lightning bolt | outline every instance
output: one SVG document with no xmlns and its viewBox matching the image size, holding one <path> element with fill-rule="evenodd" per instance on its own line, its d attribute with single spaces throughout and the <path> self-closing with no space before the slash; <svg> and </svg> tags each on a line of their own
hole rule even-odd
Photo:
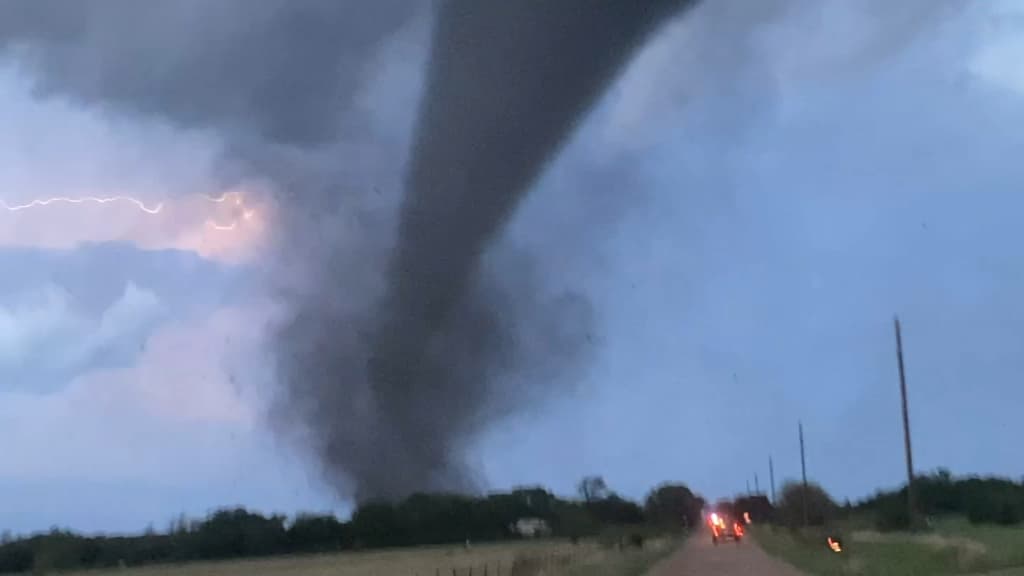
<svg viewBox="0 0 1024 576">
<path fill-rule="evenodd" d="M 12 213 L 37 207 L 44 207 L 56 203 L 83 204 L 87 203 L 106 204 L 116 202 L 123 202 L 131 204 L 147 214 L 155 215 L 161 213 L 164 207 L 164 202 L 157 203 L 151 207 L 135 197 L 119 195 L 120 196 L 100 197 L 93 196 L 79 197 L 57 197 L 42 199 L 35 199 L 23 204 L 10 204 L 0 199 L 0 206 Z M 241 222 L 250 220 L 255 216 L 255 211 L 251 209 L 243 209 L 241 218 L 236 218 L 227 224 L 222 224 L 212 219 L 206 220 L 205 225 L 216 231 L 235 231 Z M 220 204 L 230 202 L 235 206 L 244 207 L 245 201 L 243 193 L 236 191 L 229 191 L 218 196 L 202 195 L 204 199 L 210 202 Z"/>
<path fill-rule="evenodd" d="M 56 203 L 67 203 L 74 204 L 93 203 L 104 204 L 116 202 L 126 202 L 134 205 L 141 210 L 149 214 L 159 214 L 165 205 L 161 202 L 150 208 L 142 201 L 132 197 L 126 196 L 98 197 L 88 196 L 79 198 L 67 197 L 56 197 L 44 199 L 36 199 L 24 204 L 15 205 L 9 204 L 6 201 L 0 200 L 0 206 L 11 212 L 15 212 L 41 206 L 45 206 Z"/>
</svg>

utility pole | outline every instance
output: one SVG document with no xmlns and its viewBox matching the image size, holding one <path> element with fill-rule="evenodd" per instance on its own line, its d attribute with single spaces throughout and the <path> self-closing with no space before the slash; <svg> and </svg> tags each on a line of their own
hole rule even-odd
<svg viewBox="0 0 1024 576">
<path fill-rule="evenodd" d="M 902 407 L 902 415 L 904 434 L 904 443 L 908 483 L 907 491 L 908 518 L 913 528 L 915 513 L 915 497 L 913 483 L 914 479 L 908 405 L 900 320 L 897 315 L 894 320 L 897 349 L 897 357 L 899 370 L 900 388 Z"/>
<path fill-rule="evenodd" d="M 776 504 L 776 498 L 775 489 L 774 476 L 773 461 L 771 456 L 769 456 L 769 470 L 770 476 L 771 498 L 771 502 L 773 506 Z"/>
<path fill-rule="evenodd" d="M 748 497 L 751 495 L 749 478 L 746 481 L 746 492 Z"/>
<path fill-rule="evenodd" d="M 760 495 L 759 478 L 757 473 L 756 472 L 754 476 L 755 484 L 755 494 Z"/>
<path fill-rule="evenodd" d="M 804 440 L 802 422 L 798 422 L 801 462 L 802 476 L 802 483 L 803 485 L 801 501 L 802 499 L 803 524 L 805 527 L 808 523 L 807 494 L 808 490 L 808 486 L 806 472 L 805 457 Z"/>
</svg>

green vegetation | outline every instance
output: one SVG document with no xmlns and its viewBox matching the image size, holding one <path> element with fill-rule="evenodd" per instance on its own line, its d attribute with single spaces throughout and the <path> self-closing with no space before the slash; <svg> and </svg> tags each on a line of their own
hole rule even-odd
<svg viewBox="0 0 1024 576">
<path fill-rule="evenodd" d="M 821 526 L 829 524 L 834 521 L 838 514 L 839 508 L 825 490 L 815 483 L 808 483 L 806 488 L 801 484 L 794 482 L 790 482 L 783 485 L 778 502 L 778 508 L 776 512 L 777 521 L 781 524 L 791 528 L 804 525 L 806 516 L 806 524 L 810 526 Z"/>
<path fill-rule="evenodd" d="M 446 576 L 479 576 L 485 573 L 489 576 L 536 576 L 535 568 L 547 570 L 553 576 L 578 564 L 598 556 L 607 555 L 610 561 L 617 561 L 616 557 L 635 554 L 631 552 L 604 551 L 591 542 L 574 545 L 564 540 L 516 541 L 476 545 L 468 549 L 463 545 L 404 548 L 375 551 L 350 552 L 222 561 L 206 561 L 148 566 L 123 569 L 114 568 L 91 571 L 67 573 L 66 576 L 366 576 L 434 576 L 438 574 Z"/>
<path fill-rule="evenodd" d="M 471 576 L 540 576 L 638 576 L 676 547 L 677 539 L 660 539 L 642 550 L 630 549 L 603 548 L 592 542 L 573 544 L 563 541 L 522 541 L 480 545 L 467 549 L 463 546 L 405 548 L 382 551 L 354 552 L 180 564 L 66 573 L 66 576 L 396 576 Z"/>
<path fill-rule="evenodd" d="M 1016 525 L 1024 520 L 1024 484 L 1007 479 L 974 477 L 954 478 L 947 470 L 940 470 L 934 473 L 917 477 L 914 482 L 918 512 L 924 515 L 963 515 L 973 523 L 981 524 L 986 523 L 1005 525 Z M 857 510 L 874 512 L 879 530 L 905 529 L 910 525 L 906 506 L 907 498 L 906 487 L 896 491 L 880 492 L 857 506 Z"/>
<path fill-rule="evenodd" d="M 1024 574 L 1024 528 L 972 525 L 964 519 L 948 518 L 935 522 L 932 531 L 917 533 L 884 533 L 873 531 L 847 529 L 841 521 L 833 529 L 837 534 L 842 532 L 843 552 L 838 554 L 830 551 L 826 544 L 827 530 L 813 529 L 796 531 L 777 527 L 758 527 L 754 532 L 755 537 L 767 552 L 780 557 L 812 575 L 849 574 L 869 576 L 920 576 L 982 573 L 998 569 L 1015 567 Z"/>
<path fill-rule="evenodd" d="M 759 526 L 753 533 L 765 550 L 812 574 L 899 575 L 903 576 L 986 573 L 1024 576 L 1024 484 L 998 478 L 955 478 L 947 472 L 941 471 L 915 479 L 917 511 L 913 524 L 908 514 L 906 489 L 880 493 L 854 506 L 838 507 L 821 487 L 810 485 L 807 495 L 809 525 L 802 528 L 803 494 L 801 485 L 791 484 L 784 487 L 777 512 L 779 525 Z M 827 547 L 828 536 L 840 538 L 844 550 L 837 554 Z M 904 531 L 912 525 L 917 529 L 912 532 Z"/>
<path fill-rule="evenodd" d="M 474 548 L 481 543 L 522 539 L 526 534 L 516 527 L 519 520 L 529 519 L 526 525 L 543 528 L 533 536 L 551 536 L 575 542 L 585 540 L 614 550 L 631 549 L 654 552 L 651 544 L 661 536 L 685 529 L 688 518 L 678 512 L 699 510 L 702 501 L 684 486 L 665 485 L 652 492 L 643 507 L 608 490 L 600 478 L 590 478 L 581 483 L 581 500 L 562 499 L 539 487 L 480 497 L 445 494 L 416 494 L 398 503 L 372 502 L 361 505 L 347 522 L 329 515 L 295 517 L 267 516 L 243 509 L 219 510 L 200 522 L 181 518 L 165 533 L 150 532 L 132 537 L 86 536 L 56 529 L 48 533 L 0 542 L 0 573 L 44 572 L 122 567 L 303 554 L 322 554 L 373 549 L 454 544 Z M 646 553 L 618 559 L 625 564 L 642 564 Z M 584 548 L 573 548 L 570 565 Z"/>
</svg>

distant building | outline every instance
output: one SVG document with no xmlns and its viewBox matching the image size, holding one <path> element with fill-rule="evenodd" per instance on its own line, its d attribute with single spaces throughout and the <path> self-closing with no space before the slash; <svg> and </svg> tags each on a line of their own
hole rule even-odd
<svg viewBox="0 0 1024 576">
<path fill-rule="evenodd" d="M 534 538 L 548 536 L 551 532 L 550 528 L 545 520 L 538 518 L 521 518 L 511 525 L 511 531 L 516 534 L 525 538 Z"/>
</svg>

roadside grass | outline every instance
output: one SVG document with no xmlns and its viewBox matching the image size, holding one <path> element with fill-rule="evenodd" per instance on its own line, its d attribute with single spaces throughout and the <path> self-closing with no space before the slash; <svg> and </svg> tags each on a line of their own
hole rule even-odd
<svg viewBox="0 0 1024 576">
<path fill-rule="evenodd" d="M 845 574 L 864 576 L 921 576 L 989 573 L 998 570 L 1010 569 L 996 574 L 1002 576 L 1024 576 L 1024 528 L 974 525 L 961 518 L 944 518 L 936 521 L 930 531 L 923 533 L 883 533 L 864 529 L 863 523 L 844 524 L 836 527 L 844 543 L 844 552 L 837 554 L 826 548 L 826 532 L 820 530 L 792 531 L 780 528 L 758 527 L 754 536 L 766 551 L 787 561 L 810 574 L 828 575 Z"/>
<path fill-rule="evenodd" d="M 665 537 L 651 541 L 641 550 L 617 551 L 607 551 L 603 554 L 596 554 L 577 564 L 570 566 L 565 570 L 554 573 L 560 576 L 639 576 L 646 573 L 656 564 L 676 549 L 681 544 L 681 539 Z"/>
<path fill-rule="evenodd" d="M 558 540 L 525 541 L 475 545 L 468 549 L 462 546 L 425 547 L 359 552 L 186 563 L 133 568 L 66 572 L 64 576 L 428 576 L 612 576 L 639 576 L 678 546 L 680 540 L 672 536 L 648 539 L 643 549 L 619 549 L 602 545 L 595 541 L 582 541 L 576 544 Z"/>
<path fill-rule="evenodd" d="M 67 576 L 376 576 L 493 576 L 511 576 L 513 565 L 526 559 L 536 559 L 538 565 L 549 566 L 580 561 L 598 552 L 599 548 L 595 542 L 581 542 L 575 545 L 562 540 L 540 540 L 475 545 L 468 549 L 463 546 L 435 546 L 327 554 L 283 556 L 254 559 L 197 562 L 63 573 Z"/>
</svg>

